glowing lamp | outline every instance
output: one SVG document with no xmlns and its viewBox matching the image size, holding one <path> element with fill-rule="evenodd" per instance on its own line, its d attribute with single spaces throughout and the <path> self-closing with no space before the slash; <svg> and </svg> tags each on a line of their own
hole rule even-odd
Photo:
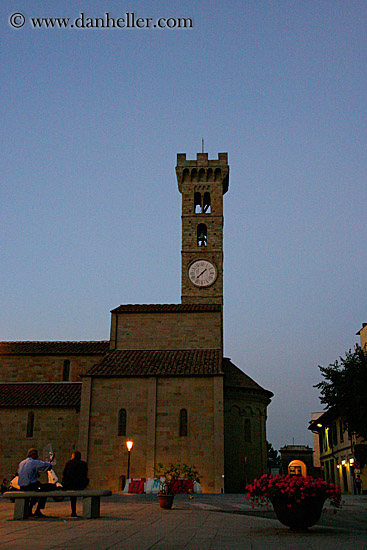
<svg viewBox="0 0 367 550">
<path fill-rule="evenodd" d="M 128 452 L 128 458 L 127 475 L 127 480 L 130 479 L 130 458 L 131 450 L 133 446 L 133 440 L 132 442 L 129 438 L 126 442 L 126 444 Z"/>
</svg>

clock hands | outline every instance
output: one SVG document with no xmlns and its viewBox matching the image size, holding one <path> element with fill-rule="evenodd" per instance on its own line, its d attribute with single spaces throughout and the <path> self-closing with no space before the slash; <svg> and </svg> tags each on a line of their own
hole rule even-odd
<svg viewBox="0 0 367 550">
<path fill-rule="evenodd" d="M 205 268 L 196 278 L 197 281 L 207 270 L 207 268 Z"/>
</svg>

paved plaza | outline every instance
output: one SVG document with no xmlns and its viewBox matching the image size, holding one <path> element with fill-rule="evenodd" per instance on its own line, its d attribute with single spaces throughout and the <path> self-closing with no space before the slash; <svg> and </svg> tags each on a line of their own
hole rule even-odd
<svg viewBox="0 0 367 550">
<path fill-rule="evenodd" d="M 358 550 L 367 549 L 367 496 L 346 496 L 343 508 L 335 515 L 329 510 L 323 514 L 320 523 L 305 533 L 292 532 L 277 521 L 271 508 L 254 512 L 246 501 L 244 495 L 200 495 L 191 500 L 185 495 L 176 495 L 172 511 L 160 510 L 156 496 L 115 494 L 109 498 L 101 499 L 101 518 L 92 520 L 70 517 L 70 503 L 66 500 L 60 503 L 48 502 L 45 511 L 47 517 L 39 519 L 34 518 L 24 521 L 13 521 L 13 504 L 6 499 L 0 498 L 0 549 L 5 550 L 85 550 L 149 550 L 217 550 L 221 549 L 242 550 Z M 78 514 L 83 506 L 78 500 Z"/>
</svg>

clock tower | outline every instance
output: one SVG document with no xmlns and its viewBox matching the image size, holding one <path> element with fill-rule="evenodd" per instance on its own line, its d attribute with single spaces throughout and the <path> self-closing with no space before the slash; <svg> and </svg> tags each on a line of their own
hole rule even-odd
<svg viewBox="0 0 367 550">
<path fill-rule="evenodd" d="M 183 304 L 223 304 L 223 195 L 227 192 L 229 183 L 228 153 L 218 153 L 218 159 L 208 160 L 208 153 L 197 153 L 197 160 L 186 160 L 186 154 L 178 154 L 176 172 L 179 190 L 182 195 L 182 292 L 181 300 Z"/>
</svg>

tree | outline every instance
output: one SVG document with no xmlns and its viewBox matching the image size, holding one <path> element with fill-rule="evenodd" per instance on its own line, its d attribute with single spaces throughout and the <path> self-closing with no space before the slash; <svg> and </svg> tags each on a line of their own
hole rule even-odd
<svg viewBox="0 0 367 550">
<path fill-rule="evenodd" d="M 319 366 L 321 373 L 325 380 L 314 386 L 319 389 L 322 397 L 320 397 L 321 403 L 325 404 L 328 410 L 335 407 L 345 422 L 350 433 L 354 433 L 360 436 L 364 439 L 367 439 L 367 356 L 360 346 L 356 345 L 354 351 L 350 350 L 346 353 L 346 357 L 336 361 L 327 367 L 323 367 Z"/>
<path fill-rule="evenodd" d="M 268 469 L 281 467 L 280 466 L 281 460 L 277 450 L 274 449 L 271 443 L 267 442 L 267 465 Z"/>
</svg>

